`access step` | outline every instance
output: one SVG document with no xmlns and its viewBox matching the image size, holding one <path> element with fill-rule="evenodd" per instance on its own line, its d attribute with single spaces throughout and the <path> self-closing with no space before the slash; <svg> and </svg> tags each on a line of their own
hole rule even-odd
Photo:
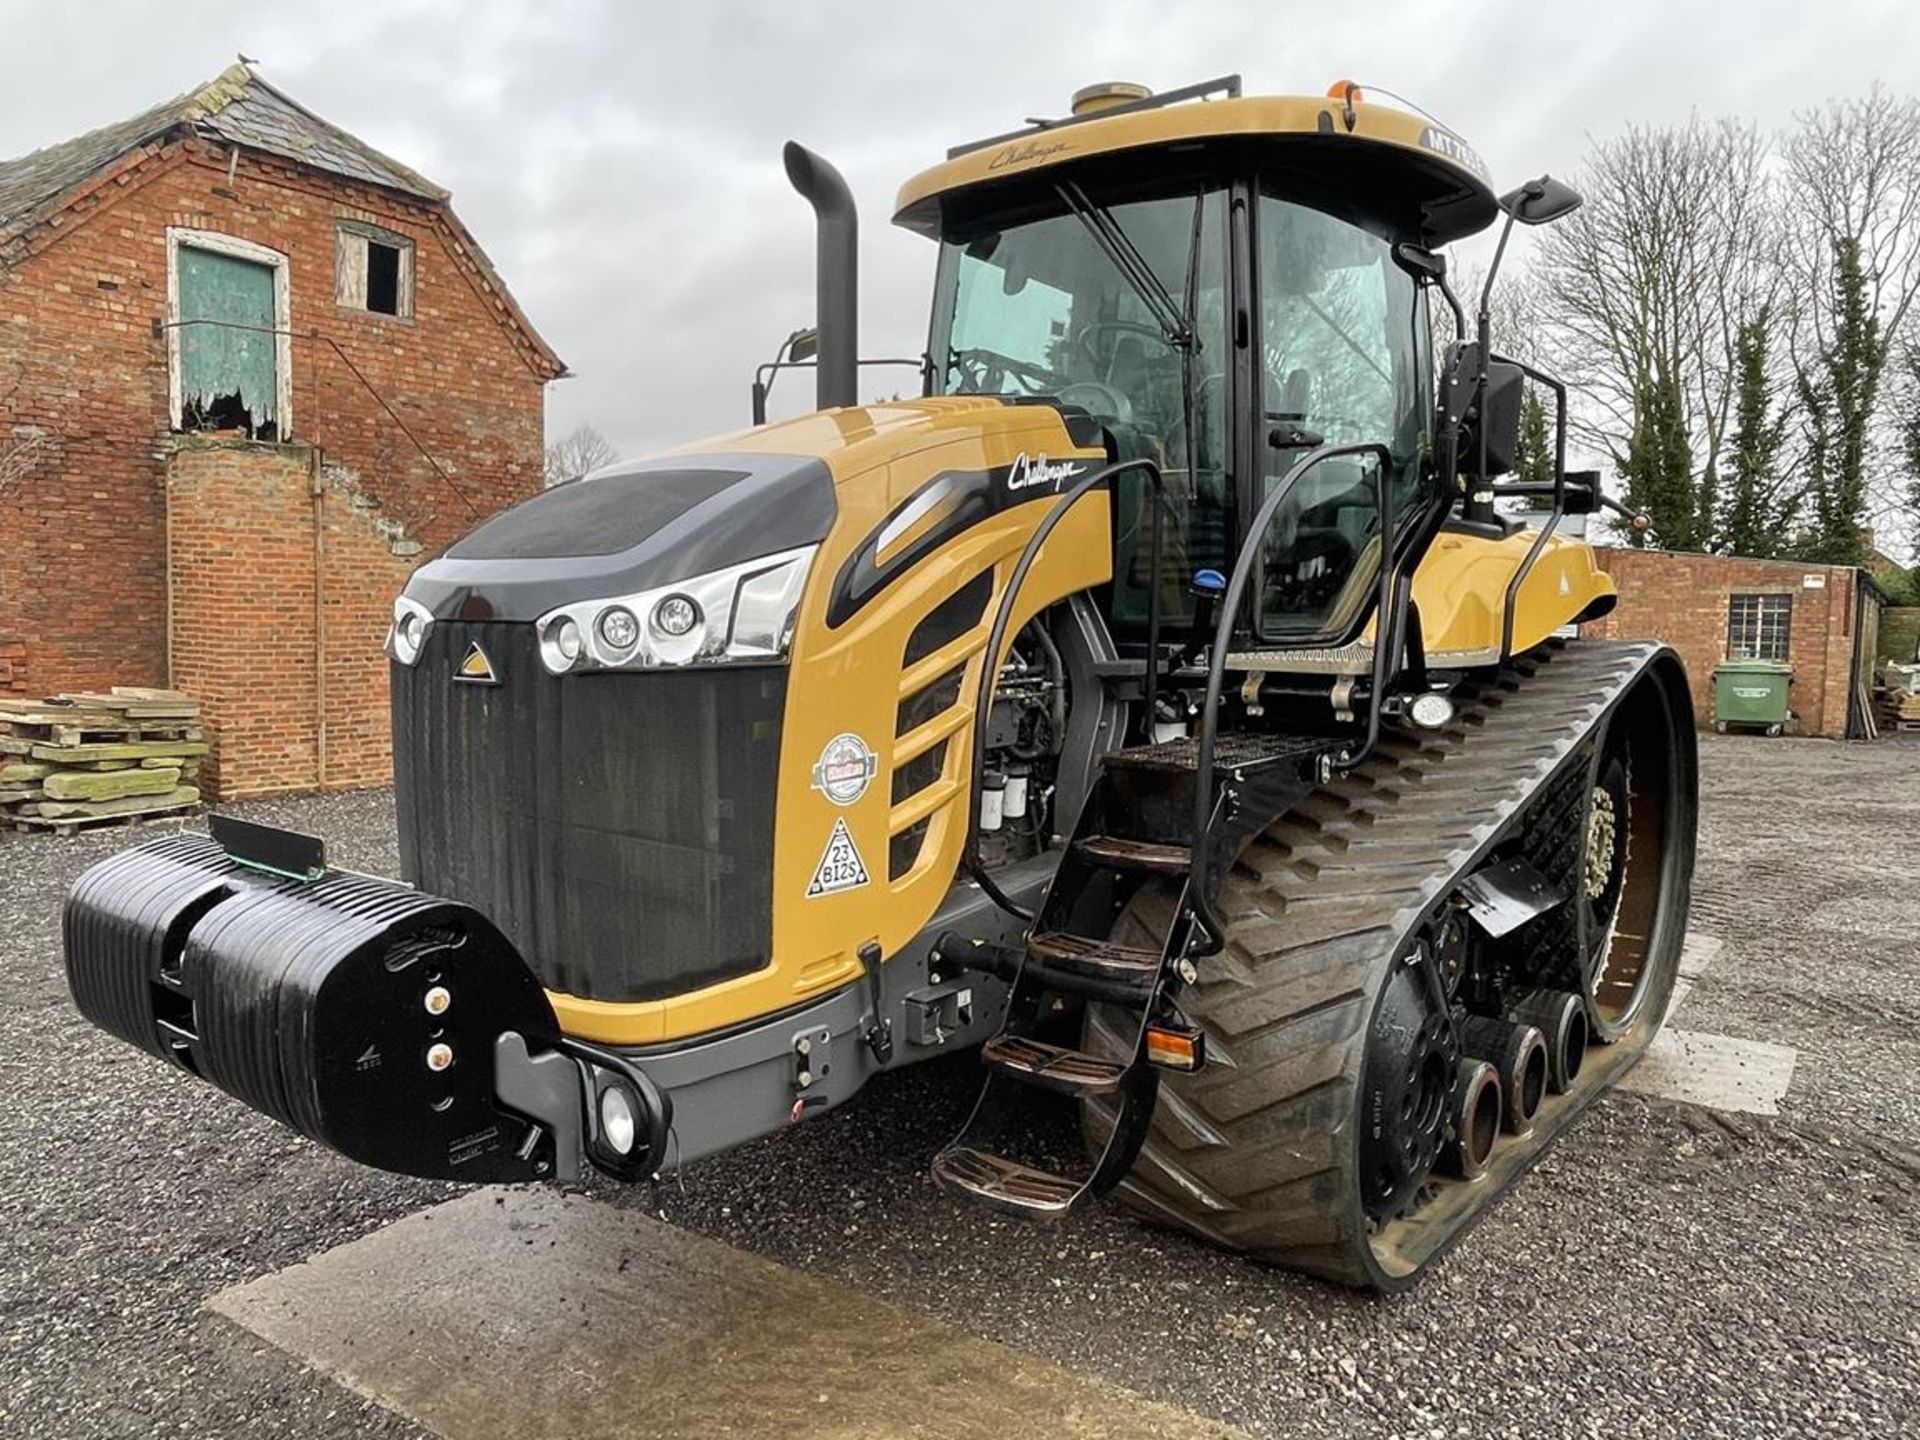
<svg viewBox="0 0 1920 1440">
<path fill-rule="evenodd" d="M 981 1060 L 986 1065 L 1032 1085 L 1073 1096 L 1090 1098 L 1115 1094 L 1125 1078 L 1127 1067 L 1119 1062 L 1018 1035 L 1003 1033 L 988 1040 L 982 1047 Z"/>
<path fill-rule="evenodd" d="M 1076 852 L 1091 862 L 1119 870 L 1174 876 L 1186 875 L 1191 863 L 1191 851 L 1188 845 L 1139 840 L 1106 835 L 1090 835 L 1073 842 Z"/>
<path fill-rule="evenodd" d="M 1038 1220 L 1057 1220 L 1072 1211 L 1083 1190 L 1081 1183 L 1053 1173 L 1029 1167 L 999 1155 L 958 1144 L 937 1155 L 931 1169 L 938 1182 L 998 1210 Z"/>
<path fill-rule="evenodd" d="M 1028 943 L 1029 956 L 1050 975 L 1067 974 L 1124 984 L 1152 985 L 1159 977 L 1163 957 L 1159 951 L 1061 932 L 1049 932 L 1032 936 Z"/>
<path fill-rule="evenodd" d="M 1332 748 L 1324 736 L 1273 735 L 1254 733 L 1219 734 L 1214 747 L 1213 768 L 1217 771 L 1239 771 L 1287 761 L 1307 761 Z M 1198 742 L 1193 736 L 1183 736 L 1149 745 L 1134 747 L 1106 754 L 1103 762 L 1108 768 L 1137 769 L 1192 773 L 1198 770 Z"/>
</svg>

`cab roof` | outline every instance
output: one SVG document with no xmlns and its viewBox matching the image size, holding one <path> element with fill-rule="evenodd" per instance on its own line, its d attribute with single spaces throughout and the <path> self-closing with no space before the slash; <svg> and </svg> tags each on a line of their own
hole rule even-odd
<svg viewBox="0 0 1920 1440">
<path fill-rule="evenodd" d="M 1498 210 L 1481 157 L 1463 140 L 1430 119 L 1358 98 L 1358 87 L 1338 87 L 1327 97 L 1240 97 L 1235 76 L 956 148 L 946 161 L 908 180 L 899 193 L 894 223 L 937 239 L 954 215 L 986 212 L 1035 188 L 1081 178 L 1085 172 L 1113 172 L 1142 183 L 1227 168 L 1277 167 L 1385 217 L 1397 229 L 1433 248 L 1485 229 Z M 1203 98 L 1224 88 L 1228 98 Z"/>
</svg>

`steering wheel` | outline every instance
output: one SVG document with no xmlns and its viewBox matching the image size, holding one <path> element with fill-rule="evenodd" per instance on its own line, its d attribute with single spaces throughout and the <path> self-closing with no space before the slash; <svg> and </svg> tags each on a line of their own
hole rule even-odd
<svg viewBox="0 0 1920 1440">
<path fill-rule="evenodd" d="M 1130 400 L 1121 392 L 1112 386 L 1101 381 L 1083 380 L 1067 384 L 1056 393 L 1056 398 L 1063 403 L 1077 405 L 1097 418 L 1112 420 L 1128 424 L 1132 423 L 1132 408 Z"/>
<path fill-rule="evenodd" d="M 1136 334 L 1150 338 L 1163 346 L 1167 344 L 1166 334 L 1158 326 L 1141 322 L 1116 320 L 1090 323 L 1080 331 L 1073 344 L 1074 351 L 1092 368 L 1100 368 L 1100 363 L 1091 342 L 1097 336 L 1110 332 L 1118 334 Z M 1110 380 L 1114 357 L 1110 355 L 1105 368 Z"/>
<path fill-rule="evenodd" d="M 969 347 L 951 352 L 950 366 L 961 368 L 969 384 L 976 387 L 976 393 L 1002 394 L 1005 381 L 1010 378 L 1018 382 L 1028 394 L 1052 393 L 1058 389 L 1064 377 L 1042 366 L 1021 360 L 984 347 Z"/>
</svg>

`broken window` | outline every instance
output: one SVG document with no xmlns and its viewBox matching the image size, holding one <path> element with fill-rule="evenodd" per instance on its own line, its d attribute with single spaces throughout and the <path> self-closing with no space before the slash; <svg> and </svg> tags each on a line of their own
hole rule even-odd
<svg viewBox="0 0 1920 1440">
<path fill-rule="evenodd" d="M 1784 662 L 1789 659 L 1792 594 L 1735 594 L 1730 596 L 1727 647 L 1726 654 L 1729 659 L 1758 659 Z"/>
<path fill-rule="evenodd" d="M 413 242 L 398 234 L 358 222 L 344 221 L 338 223 L 336 263 L 336 299 L 341 306 L 402 318 L 411 318 L 413 311 L 412 298 Z"/>
<path fill-rule="evenodd" d="M 181 243 L 176 258 L 178 428 L 187 431 L 238 431 L 253 439 L 275 440 L 283 427 L 278 404 L 279 348 L 275 266 L 219 250 Z"/>
</svg>

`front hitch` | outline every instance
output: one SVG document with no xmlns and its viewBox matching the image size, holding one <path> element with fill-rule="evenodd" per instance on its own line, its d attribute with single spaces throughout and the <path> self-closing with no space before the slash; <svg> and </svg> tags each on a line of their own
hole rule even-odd
<svg viewBox="0 0 1920 1440">
<path fill-rule="evenodd" d="M 184 831 L 151 840 L 92 866 L 71 888 L 64 911 L 65 961 L 74 1002 L 90 1022 L 358 1162 L 409 1176 L 483 1183 L 577 1178 L 587 1161 L 624 1179 L 639 1178 L 658 1166 L 670 1120 L 666 1098 L 630 1061 L 562 1035 L 545 992 L 505 935 L 474 908 L 389 881 L 327 869 L 318 842 L 261 827 L 223 827 L 228 843 Z"/>
</svg>

